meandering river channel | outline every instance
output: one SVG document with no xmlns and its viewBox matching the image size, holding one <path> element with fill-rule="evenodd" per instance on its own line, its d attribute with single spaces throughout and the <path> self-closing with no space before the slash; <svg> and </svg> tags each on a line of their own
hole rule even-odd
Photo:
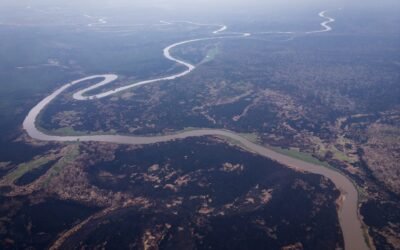
<svg viewBox="0 0 400 250">
<path fill-rule="evenodd" d="M 340 191 L 342 195 L 342 203 L 338 211 L 338 215 L 344 238 L 345 248 L 348 250 L 358 250 L 369 249 L 364 239 L 362 224 L 358 212 L 358 192 L 352 182 L 345 176 L 335 170 L 289 157 L 271 150 L 261 145 L 255 143 L 232 131 L 217 129 L 197 129 L 179 132 L 172 134 L 156 136 L 136 136 L 114 135 L 93 135 L 71 136 L 58 136 L 47 134 L 37 128 L 36 123 L 39 114 L 56 98 L 64 91 L 70 87 L 81 82 L 97 78 L 104 78 L 100 82 L 82 90 L 78 91 L 73 94 L 74 99 L 83 101 L 87 101 L 97 98 L 103 98 L 128 89 L 151 83 L 172 80 L 186 75 L 193 71 L 196 67 L 188 62 L 178 59 L 171 55 L 171 49 L 181 45 L 201 41 L 216 39 L 241 38 L 250 37 L 251 33 L 240 33 L 232 32 L 225 35 L 219 34 L 228 28 L 224 25 L 214 25 L 219 27 L 213 33 L 214 36 L 177 42 L 165 48 L 163 52 L 165 58 L 185 67 L 184 71 L 170 76 L 142 81 L 90 96 L 84 94 L 89 91 L 110 83 L 116 80 L 119 76 L 112 74 L 89 76 L 69 83 L 61 87 L 45 98 L 30 110 L 23 123 L 23 127 L 30 137 L 35 139 L 45 141 L 67 142 L 76 141 L 91 141 L 138 145 L 165 142 L 191 137 L 212 136 L 221 136 L 235 142 L 242 147 L 250 151 L 261 155 L 276 161 L 294 169 L 321 175 L 331 180 Z M 332 30 L 329 24 L 335 21 L 333 18 L 326 16 L 326 11 L 322 11 L 318 15 L 325 20 L 321 24 L 322 30 L 302 32 L 277 32 L 275 33 L 302 34 L 311 34 L 315 33 L 328 32 Z"/>
</svg>

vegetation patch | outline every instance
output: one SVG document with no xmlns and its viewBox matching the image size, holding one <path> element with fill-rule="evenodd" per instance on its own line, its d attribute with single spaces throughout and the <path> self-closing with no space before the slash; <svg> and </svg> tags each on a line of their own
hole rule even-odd
<svg viewBox="0 0 400 250">
<path fill-rule="evenodd" d="M 47 156 L 36 159 L 26 163 L 19 164 L 16 169 L 4 177 L 5 180 L 10 183 L 14 182 L 16 180 L 21 177 L 25 174 L 37 168 L 38 168 L 52 160 L 54 160 L 54 156 L 52 154 L 51 156 Z"/>
</svg>

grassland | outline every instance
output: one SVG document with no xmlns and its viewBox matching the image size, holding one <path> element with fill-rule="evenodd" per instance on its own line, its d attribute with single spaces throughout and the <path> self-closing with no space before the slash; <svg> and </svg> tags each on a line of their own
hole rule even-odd
<svg viewBox="0 0 400 250">
<path fill-rule="evenodd" d="M 16 169 L 4 177 L 4 180 L 9 183 L 12 183 L 19 178 L 30 171 L 34 170 L 34 169 L 38 168 L 52 160 L 54 160 L 54 156 L 46 156 L 39 158 L 26 163 L 23 163 L 17 166 Z"/>
<path fill-rule="evenodd" d="M 44 186 L 48 185 L 49 181 L 55 176 L 59 174 L 59 173 L 65 165 L 73 163 L 75 160 L 80 154 L 79 147 L 79 143 L 72 143 L 65 148 L 65 152 L 62 154 L 64 155 L 49 171 L 48 177 L 47 178 L 43 183 Z"/>
<path fill-rule="evenodd" d="M 201 63 L 206 63 L 214 60 L 216 56 L 220 53 L 220 50 L 218 46 L 214 46 L 216 47 L 213 47 L 207 51 L 207 55 L 206 56 L 202 61 Z"/>
</svg>

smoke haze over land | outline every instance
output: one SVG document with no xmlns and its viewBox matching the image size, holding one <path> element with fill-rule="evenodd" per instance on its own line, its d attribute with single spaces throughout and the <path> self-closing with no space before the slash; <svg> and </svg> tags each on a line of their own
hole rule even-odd
<svg viewBox="0 0 400 250">
<path fill-rule="evenodd" d="M 332 10 L 343 9 L 353 9 L 357 11 L 361 14 L 366 12 L 379 13 L 384 12 L 389 15 L 395 15 L 396 11 L 399 13 L 400 7 L 399 1 L 390 0 L 380 1 L 374 1 L 370 0 L 364 1 L 334 1 L 330 0 L 320 1 L 311 0 L 306 1 L 280 0 L 267 1 L 257 0 L 250 0 L 246 1 L 240 0 L 224 0 L 220 1 L 200 0 L 187 1 L 179 0 L 168 1 L 160 0 L 139 1 L 117 0 L 84 1 L 72 0 L 67 1 L 61 0 L 33 0 L 14 1 L 7 0 L 0 3 L 0 21 L 5 22 L 9 19 L 15 18 L 24 10 L 35 10 L 41 12 L 42 15 L 49 15 L 58 13 L 62 10 L 70 14 L 86 13 L 106 15 L 110 18 L 124 16 L 129 16 L 129 20 L 155 20 L 161 18 L 167 18 L 186 19 L 186 18 L 207 20 L 211 21 L 240 20 L 246 21 L 260 18 L 268 16 L 272 19 L 276 17 L 280 17 L 288 19 L 290 17 L 297 18 L 307 11 L 307 14 L 322 9 L 328 9 Z"/>
</svg>

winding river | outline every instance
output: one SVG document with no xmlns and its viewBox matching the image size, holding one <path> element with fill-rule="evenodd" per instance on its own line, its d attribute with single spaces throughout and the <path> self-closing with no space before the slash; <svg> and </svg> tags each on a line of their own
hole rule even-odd
<svg viewBox="0 0 400 250">
<path fill-rule="evenodd" d="M 100 82 L 82 90 L 78 91 L 73 94 L 73 99 L 84 101 L 106 97 L 128 89 L 151 83 L 172 80 L 187 75 L 197 67 L 189 63 L 178 59 L 171 55 L 171 49 L 181 45 L 202 41 L 215 39 L 240 38 L 250 37 L 253 34 L 247 33 L 240 33 L 234 32 L 221 35 L 228 27 L 224 25 L 215 25 L 219 28 L 212 32 L 214 36 L 203 38 L 188 40 L 175 43 L 166 47 L 163 52 L 165 58 L 187 68 L 183 71 L 173 75 L 138 82 L 121 87 L 101 93 L 89 96 L 85 93 L 110 83 L 116 80 L 119 76 L 112 74 L 89 76 L 69 83 L 61 87 L 45 98 L 30 110 L 23 123 L 23 127 L 29 136 L 35 139 L 45 141 L 67 142 L 76 141 L 91 141 L 138 145 L 165 142 L 191 137 L 212 136 L 220 136 L 224 138 L 228 138 L 234 141 L 243 148 L 271 159 L 294 169 L 322 175 L 331 180 L 340 191 L 343 197 L 341 206 L 338 210 L 339 221 L 343 232 L 345 247 L 348 250 L 356 250 L 369 249 L 364 239 L 361 221 L 358 214 L 358 193 L 352 182 L 346 177 L 340 173 L 331 169 L 318 165 L 306 162 L 278 153 L 253 142 L 232 131 L 217 129 L 198 129 L 187 131 L 178 132 L 174 134 L 155 136 L 135 136 L 113 135 L 94 135 L 72 136 L 58 136 L 47 134 L 39 130 L 36 126 L 36 121 L 41 111 L 64 91 L 70 87 L 81 82 L 97 78 L 104 78 Z M 325 20 L 321 24 L 322 29 L 317 31 L 299 32 L 297 33 L 306 34 L 328 32 L 333 29 L 327 24 L 335 21 L 333 18 L 326 16 L 326 11 L 322 11 L 318 15 Z M 292 34 L 296 32 L 275 32 Z"/>
</svg>

